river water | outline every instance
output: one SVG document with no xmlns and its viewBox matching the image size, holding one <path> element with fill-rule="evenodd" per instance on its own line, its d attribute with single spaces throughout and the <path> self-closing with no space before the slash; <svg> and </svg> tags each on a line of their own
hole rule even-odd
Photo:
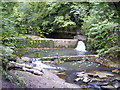
<svg viewBox="0 0 120 90">
<path fill-rule="evenodd" d="M 65 80 L 67 82 L 77 84 L 79 85 L 83 88 L 92 88 L 101 89 L 101 86 L 97 84 L 101 84 L 101 81 L 89 82 L 84 82 L 81 80 L 76 82 L 75 80 L 77 77 L 76 73 L 81 72 L 95 72 L 93 71 L 100 72 L 104 72 L 103 75 L 105 72 L 114 74 L 114 77 L 106 78 L 106 81 L 102 82 L 103 83 L 108 83 L 108 85 L 115 82 L 112 82 L 116 79 L 113 78 L 119 77 L 119 75 L 111 72 L 114 68 L 110 68 L 103 65 L 97 62 L 93 62 L 86 59 L 81 59 L 77 61 L 65 62 L 63 62 L 59 60 L 55 59 L 52 61 L 44 61 L 40 60 L 40 57 L 53 56 L 65 56 L 78 55 L 76 56 L 87 54 L 89 53 L 85 51 L 78 51 L 74 49 L 42 49 L 26 50 L 20 49 L 16 51 L 16 53 L 20 53 L 23 55 L 21 56 L 26 56 L 31 58 L 32 62 L 32 64 L 36 66 L 37 67 L 42 67 L 49 70 L 57 75 L 61 78 Z M 109 81 L 109 79 L 113 80 L 113 81 Z M 117 84 L 118 82 L 120 80 L 117 80 Z M 59 62 L 62 62 L 60 65 Z M 97 79 L 99 78 L 98 76 Z"/>
<path fill-rule="evenodd" d="M 89 52 L 83 51 L 78 51 L 74 49 L 19 49 L 15 52 L 13 53 L 18 53 L 22 55 L 23 56 L 34 58 L 33 57 L 35 58 L 40 57 L 44 57 L 57 56 L 78 56 L 86 54 L 90 53 Z"/>
<path fill-rule="evenodd" d="M 33 64 L 37 67 L 42 67 L 51 71 L 67 82 L 77 84 L 81 86 L 81 87 L 88 88 L 92 88 L 90 87 L 102 90 L 102 87 L 109 87 L 109 88 L 114 86 L 114 81 L 118 82 L 116 83 L 118 84 L 119 79 L 116 79 L 116 77 L 119 77 L 119 74 L 114 73 L 110 72 L 115 68 L 110 68 L 103 65 L 101 63 L 95 62 L 90 61 L 86 59 L 81 59 L 77 61 L 67 62 L 62 62 L 61 64 L 57 64 L 62 61 L 55 59 L 52 61 L 48 61 L 50 62 L 40 60 L 41 57 L 45 57 L 60 56 L 79 56 L 87 54 L 91 54 L 90 53 L 86 51 L 86 48 L 84 43 L 80 41 L 79 40 L 77 47 L 74 49 L 42 49 L 19 49 L 14 52 L 16 54 L 27 57 L 31 58 Z M 86 77 L 82 77 L 82 79 L 82 80 L 76 81 L 74 80 L 77 78 L 81 78 L 81 77 L 77 77 L 77 73 L 80 73 L 83 72 L 85 73 L 81 75 L 86 75 L 86 73 L 88 73 L 93 74 L 91 78 L 90 74 Z M 88 76 L 89 76 L 90 79 L 96 79 L 96 81 L 92 82 L 84 80 L 83 79 L 88 78 Z M 99 74 L 113 75 L 109 77 L 104 77 L 104 80 L 102 81 L 103 78 L 99 78 L 105 76 L 103 75 L 99 76 Z M 97 78 L 96 76 L 94 76 L 94 72 L 98 72 Z M 117 85 L 117 89 L 119 86 L 120 85 Z M 109 80 L 111 79 L 112 81 Z M 111 85 L 113 86 L 110 86 Z"/>
</svg>

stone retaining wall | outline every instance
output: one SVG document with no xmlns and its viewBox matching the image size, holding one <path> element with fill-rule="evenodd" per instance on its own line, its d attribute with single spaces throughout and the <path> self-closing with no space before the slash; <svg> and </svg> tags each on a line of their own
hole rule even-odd
<svg viewBox="0 0 120 90">
<path fill-rule="evenodd" d="M 54 48 L 75 48 L 77 44 L 77 39 L 55 39 L 53 40 L 54 44 Z"/>
<path fill-rule="evenodd" d="M 16 45 L 17 48 L 24 48 L 28 47 L 35 48 L 75 48 L 77 45 L 77 41 L 79 40 L 75 39 L 57 39 L 43 38 L 22 38 L 16 37 L 18 38 L 13 38 L 15 39 L 11 41 L 15 41 L 14 40 L 17 42 Z"/>
</svg>

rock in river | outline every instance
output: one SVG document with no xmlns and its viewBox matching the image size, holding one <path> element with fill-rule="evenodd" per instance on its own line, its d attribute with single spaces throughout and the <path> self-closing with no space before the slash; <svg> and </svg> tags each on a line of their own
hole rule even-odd
<svg viewBox="0 0 120 90">
<path fill-rule="evenodd" d="M 106 85 L 108 86 L 101 86 L 102 88 L 106 89 L 110 88 L 108 89 L 114 89 L 114 87 L 110 85 Z"/>
</svg>

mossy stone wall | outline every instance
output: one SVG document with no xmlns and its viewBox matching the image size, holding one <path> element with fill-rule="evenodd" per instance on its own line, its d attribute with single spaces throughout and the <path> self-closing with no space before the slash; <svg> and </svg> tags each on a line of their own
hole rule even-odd
<svg viewBox="0 0 120 90">
<path fill-rule="evenodd" d="M 38 39 L 32 40 L 34 39 L 29 39 L 25 38 L 27 39 L 13 39 L 9 42 L 13 41 L 11 42 L 15 43 L 15 47 L 18 48 L 25 48 L 29 47 L 34 48 L 75 48 L 77 44 L 77 39 Z"/>
</svg>

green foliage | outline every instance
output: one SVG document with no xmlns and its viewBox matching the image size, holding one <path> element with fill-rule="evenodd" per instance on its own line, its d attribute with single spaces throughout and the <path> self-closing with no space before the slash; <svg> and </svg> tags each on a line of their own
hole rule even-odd
<svg viewBox="0 0 120 90">
<path fill-rule="evenodd" d="M 3 24 L 2 27 L 2 36 L 5 37 L 9 37 L 14 36 L 15 33 L 16 35 L 15 27 L 14 29 L 13 22 L 8 19 L 10 18 L 3 18 L 5 19 L 1 19 L 3 20 L 2 23 Z"/>
<path fill-rule="evenodd" d="M 22 77 L 18 77 L 18 74 L 16 74 L 16 77 L 14 77 L 10 74 L 9 73 L 9 72 L 2 69 L 0 70 L 2 73 L 2 75 L 4 78 L 12 83 L 13 83 L 19 86 L 25 86 L 26 84 L 25 79 Z"/>
<path fill-rule="evenodd" d="M 19 86 L 25 86 L 26 85 L 25 78 L 23 77 L 19 77 L 17 72 L 15 73 L 17 80 L 17 82 L 14 82 Z"/>
<path fill-rule="evenodd" d="M 87 13 L 87 11 L 89 3 L 85 3 L 67 2 L 31 2 L 14 2 L 16 3 L 8 2 L 9 3 L 3 2 L 2 5 L 2 9 L 3 25 L 2 25 L 4 30 L 3 31 L 3 36 L 11 36 L 18 35 L 15 33 L 27 34 L 31 34 L 38 35 L 42 37 L 44 37 L 44 35 L 51 33 L 51 32 L 60 30 L 64 31 L 68 31 L 73 30 L 73 32 L 76 28 L 80 28 L 82 24 L 81 23 L 83 22 L 82 19 Z M 11 5 L 10 9 L 9 6 L 9 5 Z"/>
<path fill-rule="evenodd" d="M 119 41 L 120 37 L 119 38 L 120 28 L 119 26 L 120 22 L 119 13 L 120 9 L 118 4 L 114 3 L 102 2 L 56 2 L 3 2 L 1 3 L 2 15 L 2 28 L 3 44 L 7 45 L 8 46 L 15 46 L 16 43 L 21 43 L 19 42 L 10 43 L 14 41 L 7 40 L 6 37 L 10 37 L 19 36 L 19 34 L 27 34 L 38 35 L 42 37 L 44 37 L 44 35 L 47 35 L 52 32 L 56 32 L 60 31 L 65 32 L 80 30 L 80 34 L 81 33 L 89 38 L 87 41 L 89 49 L 90 50 L 95 52 L 101 55 L 110 55 L 112 54 L 111 49 L 114 52 L 112 56 L 116 56 L 116 54 L 120 51 L 118 50 L 120 45 Z M 113 5 L 115 4 L 117 5 L 116 10 Z M 34 45 L 34 43 L 33 42 L 29 42 L 29 44 Z M 25 45 L 21 45 L 21 47 L 25 47 Z"/>
<path fill-rule="evenodd" d="M 116 46 L 113 47 L 105 49 L 107 50 L 103 49 L 97 50 L 98 54 L 105 56 L 106 55 L 107 56 L 108 55 L 114 57 L 118 57 L 118 56 L 120 52 L 120 47 Z"/>
<path fill-rule="evenodd" d="M 13 82 L 13 77 L 4 70 L 0 70 L 2 71 L 2 76 L 6 78 L 5 79 L 11 82 Z"/>
<path fill-rule="evenodd" d="M 51 33 L 51 32 L 60 30 L 65 31 L 74 30 L 74 29 L 79 27 L 80 29 L 82 20 L 81 18 L 85 16 L 83 15 L 86 14 L 86 9 L 87 11 L 88 7 L 85 7 L 89 4 L 87 3 L 81 3 L 65 2 L 66 3 L 60 2 L 38 2 L 40 3 L 33 2 L 35 3 L 27 2 L 22 2 L 20 3 L 16 3 L 18 4 L 13 6 L 12 12 L 15 12 L 10 14 L 12 15 L 10 16 L 14 17 L 14 21 L 13 19 L 14 25 L 16 27 L 14 27 L 17 31 L 17 32 L 21 33 L 39 35 L 42 37 L 47 34 Z"/>
<path fill-rule="evenodd" d="M 10 37 L 15 35 L 13 34 L 16 34 L 17 33 L 15 29 L 14 24 L 13 17 L 11 15 L 13 12 L 13 7 L 18 4 L 15 2 L 12 3 L 8 2 L 4 3 L 6 2 L 2 2 L 1 5 L 1 9 L 2 13 L 1 11 L 2 24 L 1 31 L 2 29 L 1 33 L 2 31 L 2 36 L 5 37 Z"/>
<path fill-rule="evenodd" d="M 16 56 L 12 54 L 13 52 L 13 50 L 6 46 L 1 46 L 0 44 L 0 55 L 2 63 L 3 68 L 6 69 L 7 69 L 7 65 L 10 59 L 16 59 Z"/>
<path fill-rule="evenodd" d="M 0 53 L 0 56 L 4 56 L 4 58 L 12 58 L 12 56 L 13 50 L 8 47 L 2 46 L 0 46 L 0 51 L 3 53 Z"/>
<path fill-rule="evenodd" d="M 85 17 L 84 20 L 84 22 L 82 27 L 83 31 L 81 32 L 87 35 L 89 39 L 86 41 L 88 42 L 87 46 L 88 46 L 90 51 L 94 51 L 100 55 L 105 56 L 111 56 L 116 57 L 120 54 L 118 54 L 120 50 L 119 46 L 120 46 L 118 42 L 119 38 L 119 34 L 120 30 L 119 24 L 114 21 L 117 19 L 118 19 L 118 17 L 114 9 L 110 7 L 108 3 L 92 3 L 91 5 L 91 9 L 88 11 L 90 11 L 90 15 Z"/>
<path fill-rule="evenodd" d="M 64 20 L 66 19 L 62 16 L 56 16 L 55 19 L 54 23 L 56 23 L 56 27 L 57 26 L 61 28 L 64 28 L 69 27 L 70 29 L 70 26 L 75 27 L 76 27 L 76 23 L 70 20 Z"/>
</svg>

